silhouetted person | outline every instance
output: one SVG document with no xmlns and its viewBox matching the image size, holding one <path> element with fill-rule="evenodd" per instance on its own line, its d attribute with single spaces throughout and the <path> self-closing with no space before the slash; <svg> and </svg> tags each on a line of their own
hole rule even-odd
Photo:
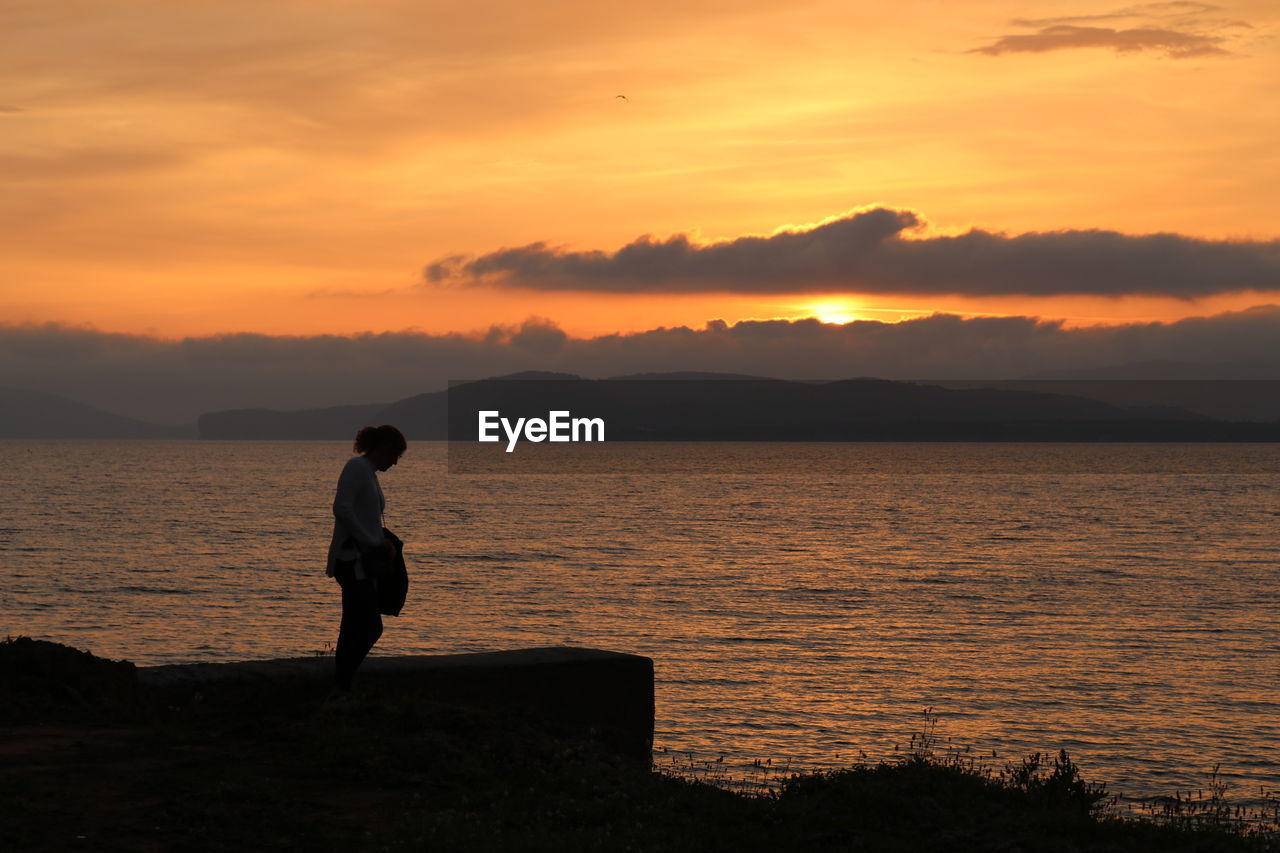
<svg viewBox="0 0 1280 853">
<path fill-rule="evenodd" d="M 376 586 L 371 574 L 377 565 L 393 560 L 396 552 L 393 542 L 384 536 L 382 517 L 386 502 L 377 477 L 377 471 L 386 471 L 397 463 L 407 446 L 405 438 L 395 426 L 385 425 L 360 429 L 354 441 L 354 451 L 359 454 L 348 460 L 339 478 L 333 505 L 335 524 L 327 560 L 327 574 L 336 579 L 342 590 L 342 617 L 336 650 L 335 685 L 329 697 L 342 697 L 350 693 L 356 671 L 383 631 Z"/>
</svg>

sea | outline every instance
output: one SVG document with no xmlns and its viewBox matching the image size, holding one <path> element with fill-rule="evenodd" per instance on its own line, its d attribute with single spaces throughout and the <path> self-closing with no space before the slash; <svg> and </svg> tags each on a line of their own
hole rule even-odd
<svg viewBox="0 0 1280 853">
<path fill-rule="evenodd" d="M 387 499 L 386 524 L 405 540 L 412 587 L 402 616 L 391 619 L 374 655 L 450 653 L 567 645 L 646 655 L 656 662 L 656 763 L 802 771 L 894 758 L 921 734 L 998 767 L 1034 752 L 1068 751 L 1087 778 L 1132 801 L 1204 789 L 1216 777 L 1241 801 L 1260 802 L 1280 784 L 1280 444 L 637 444 L 611 450 L 636 462 L 615 472 L 452 473 L 446 443 L 414 442 L 398 466 L 379 476 Z M 324 572 L 334 485 L 351 451 L 348 442 L 0 441 L 0 634 L 46 639 L 143 665 L 331 654 L 339 617 L 339 588 Z"/>
</svg>

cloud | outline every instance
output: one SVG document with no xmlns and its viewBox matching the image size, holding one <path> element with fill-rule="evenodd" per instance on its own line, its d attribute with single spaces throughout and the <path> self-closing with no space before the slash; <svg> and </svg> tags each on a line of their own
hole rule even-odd
<svg viewBox="0 0 1280 853">
<path fill-rule="evenodd" d="M 697 244 L 684 234 L 660 240 L 646 235 L 614 252 L 566 250 L 540 242 L 472 257 L 455 255 L 431 263 L 424 269 L 427 285 L 479 283 L 532 289 L 611 292 L 862 293 L 1001 295 L 1153 295 L 1189 298 L 1247 290 L 1280 290 L 1280 241 L 1213 241 L 1166 233 L 1131 235 L 1102 230 L 1071 230 L 1013 235 L 976 229 L 957 236 L 926 236 L 922 217 L 913 211 L 880 207 L 858 210 L 807 229 L 781 231 L 770 236 L 745 236 L 724 242 Z"/>
<path fill-rule="evenodd" d="M 1225 40 L 1221 37 L 1192 34 L 1166 29 L 1151 28 L 1117 29 L 1060 24 L 1044 28 L 1033 34 L 1006 35 L 990 45 L 968 51 L 994 56 L 1018 52 L 1031 52 L 1036 53 L 1075 48 L 1112 48 L 1118 53 L 1132 53 L 1144 51 L 1163 51 L 1169 58 L 1180 59 L 1211 55 L 1226 55 L 1230 52 L 1218 46 Z"/>
<path fill-rule="evenodd" d="M 1107 13 L 1034 19 L 1016 18 L 1012 22 L 1015 26 L 1040 27 L 1087 22 L 1110 21 L 1136 19 L 1157 19 L 1180 18 L 1185 20 L 1186 16 L 1201 15 L 1221 11 L 1222 7 L 1208 4 L 1183 0 L 1143 4 L 1128 7 Z"/>
<path fill-rule="evenodd" d="M 391 401 L 445 387 L 447 382 L 531 370 L 559 371 L 594 377 L 661 371 L 712 371 L 792 378 L 833 379 L 850 377 L 991 379 L 1013 378 L 1041 371 L 1089 368 L 1144 361 L 1171 361 L 1204 364 L 1243 363 L 1249 378 L 1280 378 L 1280 306 L 1175 322 L 1075 329 L 1032 317 L 964 318 L 941 314 L 894 324 L 866 320 L 835 326 L 812 320 L 787 321 L 711 322 L 701 329 L 679 327 L 587 338 L 570 337 L 548 320 L 535 318 L 515 327 L 495 327 L 481 335 L 402 333 L 299 337 L 240 334 L 169 340 L 56 325 L 0 326 L 0 386 L 44 390 L 128 416 L 171 422 L 191 422 L 204 411 L 257 406 L 286 409 Z"/>
<path fill-rule="evenodd" d="M 558 352 L 568 342 L 568 335 L 551 320 L 543 318 L 531 318 L 512 334 L 507 339 L 515 348 L 542 355 Z"/>
<path fill-rule="evenodd" d="M 1032 19 L 1025 18 L 1013 19 L 1011 25 L 1038 30 L 1036 32 L 1006 35 L 989 45 L 966 51 L 993 56 L 1024 52 L 1036 53 L 1079 48 L 1107 48 L 1119 53 L 1157 52 L 1174 59 L 1231 54 L 1222 45 L 1228 40 L 1218 33 L 1230 28 L 1250 28 L 1249 23 L 1213 17 L 1222 7 L 1186 0 L 1133 5 L 1108 13 Z M 1129 28 L 1112 28 L 1098 25 L 1106 22 L 1133 23 Z"/>
<path fill-rule="evenodd" d="M 89 121 L 108 107 L 119 119 L 107 125 L 111 133 L 164 145 L 186 138 L 215 139 L 227 148 L 272 149 L 366 157 L 373 153 L 396 152 L 409 138 L 436 140 L 508 128 L 573 112 L 581 85 L 601 70 L 578 67 L 565 59 L 605 54 L 634 40 L 646 41 L 686 27 L 713 24 L 729 9 L 744 15 L 772 5 L 765 0 L 698 0 L 647 7 L 641 16 L 624 5 L 582 0 L 560 0 L 551 6 L 519 0 L 493 0 L 480 4 L 425 3 L 402 0 L 322 3 L 267 3 L 233 0 L 157 4 L 148 0 L 62 0 L 58 3 L 4 3 L 6 31 L 15 34 L 0 57 L 0 82 L 10 98 L 27 97 L 44 109 L 55 109 L 90 132 L 101 133 L 105 123 Z"/>
</svg>

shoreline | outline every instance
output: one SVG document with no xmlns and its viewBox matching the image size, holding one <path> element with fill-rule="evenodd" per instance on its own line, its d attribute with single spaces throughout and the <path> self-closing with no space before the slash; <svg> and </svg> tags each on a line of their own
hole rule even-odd
<svg viewBox="0 0 1280 853">
<path fill-rule="evenodd" d="M 408 681 L 381 680 L 351 702 L 328 707 L 295 680 L 266 677 L 246 684 L 200 682 L 200 689 L 142 689 L 131 699 L 117 689 L 134 667 L 126 662 L 105 662 L 74 650 L 41 643 L 65 668 L 26 678 L 27 720 L 5 720 L 0 796 L 16 806 L 0 818 L 0 836 L 11 850 L 53 851 L 78 843 L 106 850 L 358 849 L 537 850 L 1019 849 L 1033 851 L 1257 851 L 1278 849 L 1280 835 L 1250 836 L 1228 820 L 1221 803 L 1185 803 L 1162 824 L 1099 815 L 1097 807 L 1106 797 L 1064 754 L 998 772 L 967 759 L 947 757 L 936 737 L 926 730 L 896 762 L 786 778 L 775 795 L 746 797 L 704 780 L 681 779 L 621 755 L 590 732 L 572 731 L 526 708 L 446 700 L 414 690 Z M 0 643 L 9 700 L 15 697 L 15 641 Z M 68 676 L 74 657 L 82 665 L 78 682 Z"/>
<path fill-rule="evenodd" d="M 875 747 L 847 745 L 837 753 L 802 747 L 801 753 L 725 744 L 690 744 L 687 735 L 680 729 L 669 739 L 656 729 L 653 717 L 643 724 L 651 744 L 653 765 L 677 760 L 704 768 L 700 776 L 713 777 L 732 770 L 745 777 L 764 768 L 783 767 L 796 774 L 823 774 L 854 764 L 896 760 L 911 735 L 923 727 L 941 725 L 945 732 L 951 709 L 943 709 L 930 724 L 931 709 L 925 709 L 921 720 L 914 712 L 909 726 L 899 727 L 901 734 L 881 732 Z M 1274 801 L 1261 791 L 1268 784 L 1264 774 L 1240 775 L 1238 762 L 1228 762 L 1220 753 L 1206 752 L 1204 760 L 1193 764 L 1162 761 L 1149 777 L 1117 775 L 1114 767 L 1105 778 L 1113 789 L 1117 778 L 1127 778 L 1126 787 L 1112 790 L 1125 806 L 1144 808 L 1227 781 L 1231 803 L 1250 809 L 1266 807 Z M 277 667 L 297 667 L 297 674 L 327 673 L 333 663 L 332 650 L 293 658 L 263 658 L 135 665 L 130 661 L 120 661 L 134 667 L 141 681 L 149 681 L 150 674 L 164 671 L 197 673 L 242 668 L 249 672 L 261 668 L 264 675 Z M 425 661 L 438 660 L 442 662 L 556 651 L 556 647 L 507 651 L 488 651 L 445 654 L 374 654 L 365 662 L 363 672 L 377 673 L 384 668 L 410 670 Z M 991 761 L 1002 762 L 1035 751 L 1056 751 L 1062 744 L 1049 735 L 1019 746 L 972 737 L 971 732 L 950 749 L 987 756 Z M 645 706 L 652 704 L 656 682 L 646 688 Z M 1067 740 L 1069 751 L 1087 750 L 1087 745 Z M 1098 773 L 1086 751 L 1082 762 Z M 326 688 L 315 686 L 315 695 L 322 696 Z M 1219 776 L 1217 769 L 1227 764 L 1228 770 Z M 51 645 L 62 645 L 50 640 L 40 640 Z M 578 649 L 592 654 L 598 650 Z M 1162 781 L 1166 776 L 1179 781 Z"/>
</svg>

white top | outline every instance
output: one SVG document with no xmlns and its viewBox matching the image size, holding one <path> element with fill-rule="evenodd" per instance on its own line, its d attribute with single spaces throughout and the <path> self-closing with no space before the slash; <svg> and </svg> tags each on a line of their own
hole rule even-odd
<svg viewBox="0 0 1280 853">
<path fill-rule="evenodd" d="M 356 560 L 356 578 L 364 579 L 357 548 L 349 546 L 344 549 L 343 544 L 350 536 L 363 550 L 371 550 L 380 546 L 383 540 L 383 527 L 382 514 L 385 507 L 385 498 L 379 484 L 375 467 L 366 456 L 360 455 L 348 460 L 339 478 L 333 505 L 335 524 L 327 558 L 326 575 L 333 576 L 336 559 Z"/>
</svg>

